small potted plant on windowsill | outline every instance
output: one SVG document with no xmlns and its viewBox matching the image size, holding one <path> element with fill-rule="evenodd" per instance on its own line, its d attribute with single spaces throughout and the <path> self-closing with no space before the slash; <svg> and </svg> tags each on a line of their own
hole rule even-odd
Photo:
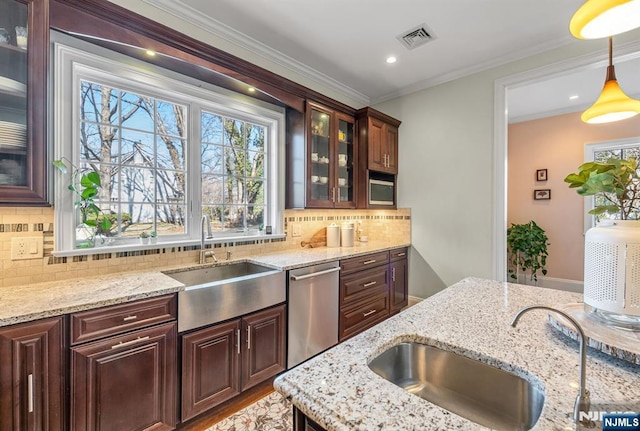
<svg viewBox="0 0 640 431">
<path fill-rule="evenodd" d="M 151 231 L 149 237 L 150 235 L 150 243 L 152 244 L 156 244 L 157 242 L 157 233 L 154 229 L 154 231 Z"/>
<path fill-rule="evenodd" d="M 139 236 L 141 244 L 149 244 L 149 240 L 150 236 L 147 232 L 142 232 Z"/>
<path fill-rule="evenodd" d="M 95 244 L 95 236 L 98 229 L 103 233 L 108 233 L 112 225 L 110 220 L 96 204 L 94 198 L 98 196 L 101 186 L 101 182 L 99 173 L 92 169 L 79 169 L 65 158 L 52 161 L 53 166 L 57 168 L 62 174 L 67 174 L 71 168 L 71 180 L 67 188 L 75 195 L 74 206 L 79 210 L 81 218 L 81 222 L 76 228 L 76 248 L 92 248 Z M 65 160 L 69 164 L 70 168 L 65 164 Z"/>
</svg>

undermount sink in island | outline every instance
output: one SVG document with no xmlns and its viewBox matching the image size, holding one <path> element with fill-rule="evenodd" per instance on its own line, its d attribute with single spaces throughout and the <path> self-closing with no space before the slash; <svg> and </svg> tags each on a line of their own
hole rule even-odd
<svg viewBox="0 0 640 431">
<path fill-rule="evenodd" d="M 279 376 L 274 383 L 276 390 L 289 398 L 300 412 L 328 431 L 363 430 L 408 431 L 489 429 L 411 393 L 394 380 L 402 377 L 379 376 L 370 367 L 376 368 L 375 360 L 402 343 L 419 343 L 462 356 L 504 371 L 530 384 L 521 386 L 544 397 L 533 402 L 543 402 L 539 417 L 524 426 L 533 430 L 560 430 L 575 429 L 573 418 L 574 402 L 578 393 L 579 367 L 578 343 L 566 337 L 550 326 L 547 311 L 536 311 L 523 316 L 517 328 L 510 327 L 510 323 L 517 312 L 524 307 L 535 304 L 552 306 L 582 301 L 579 294 L 473 278 L 467 278 L 374 327 Z M 604 405 L 630 406 L 633 400 L 640 400 L 640 366 L 612 358 L 589 348 L 587 360 L 587 388 L 591 393 L 592 412 Z"/>
</svg>

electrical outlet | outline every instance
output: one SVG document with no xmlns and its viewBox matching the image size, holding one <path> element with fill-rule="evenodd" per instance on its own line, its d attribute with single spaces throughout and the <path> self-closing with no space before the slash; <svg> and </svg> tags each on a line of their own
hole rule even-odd
<svg viewBox="0 0 640 431">
<path fill-rule="evenodd" d="M 43 237 L 13 237 L 11 244 L 11 260 L 16 260 L 43 258 Z"/>
<path fill-rule="evenodd" d="M 300 223 L 292 223 L 291 225 L 292 233 L 292 237 L 300 237 L 301 235 L 301 227 Z"/>
</svg>

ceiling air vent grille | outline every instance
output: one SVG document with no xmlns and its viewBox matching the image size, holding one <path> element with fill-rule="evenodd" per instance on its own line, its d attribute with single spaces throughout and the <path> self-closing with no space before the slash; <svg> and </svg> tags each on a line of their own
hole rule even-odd
<svg viewBox="0 0 640 431">
<path fill-rule="evenodd" d="M 424 24 L 422 24 L 396 37 L 407 49 L 411 50 L 425 44 L 430 41 L 434 40 L 435 36 L 432 32 L 427 30 L 427 26 Z"/>
</svg>

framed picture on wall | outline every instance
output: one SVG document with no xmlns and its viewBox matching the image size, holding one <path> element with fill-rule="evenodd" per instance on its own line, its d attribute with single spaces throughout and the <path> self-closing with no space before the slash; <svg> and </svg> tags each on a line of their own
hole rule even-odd
<svg viewBox="0 0 640 431">
<path fill-rule="evenodd" d="M 534 200 L 550 200 L 551 198 L 551 190 L 549 189 L 537 189 L 535 190 L 534 191 Z"/>
<path fill-rule="evenodd" d="M 547 181 L 547 169 L 540 169 L 536 170 L 536 180 L 539 181 Z"/>
</svg>

